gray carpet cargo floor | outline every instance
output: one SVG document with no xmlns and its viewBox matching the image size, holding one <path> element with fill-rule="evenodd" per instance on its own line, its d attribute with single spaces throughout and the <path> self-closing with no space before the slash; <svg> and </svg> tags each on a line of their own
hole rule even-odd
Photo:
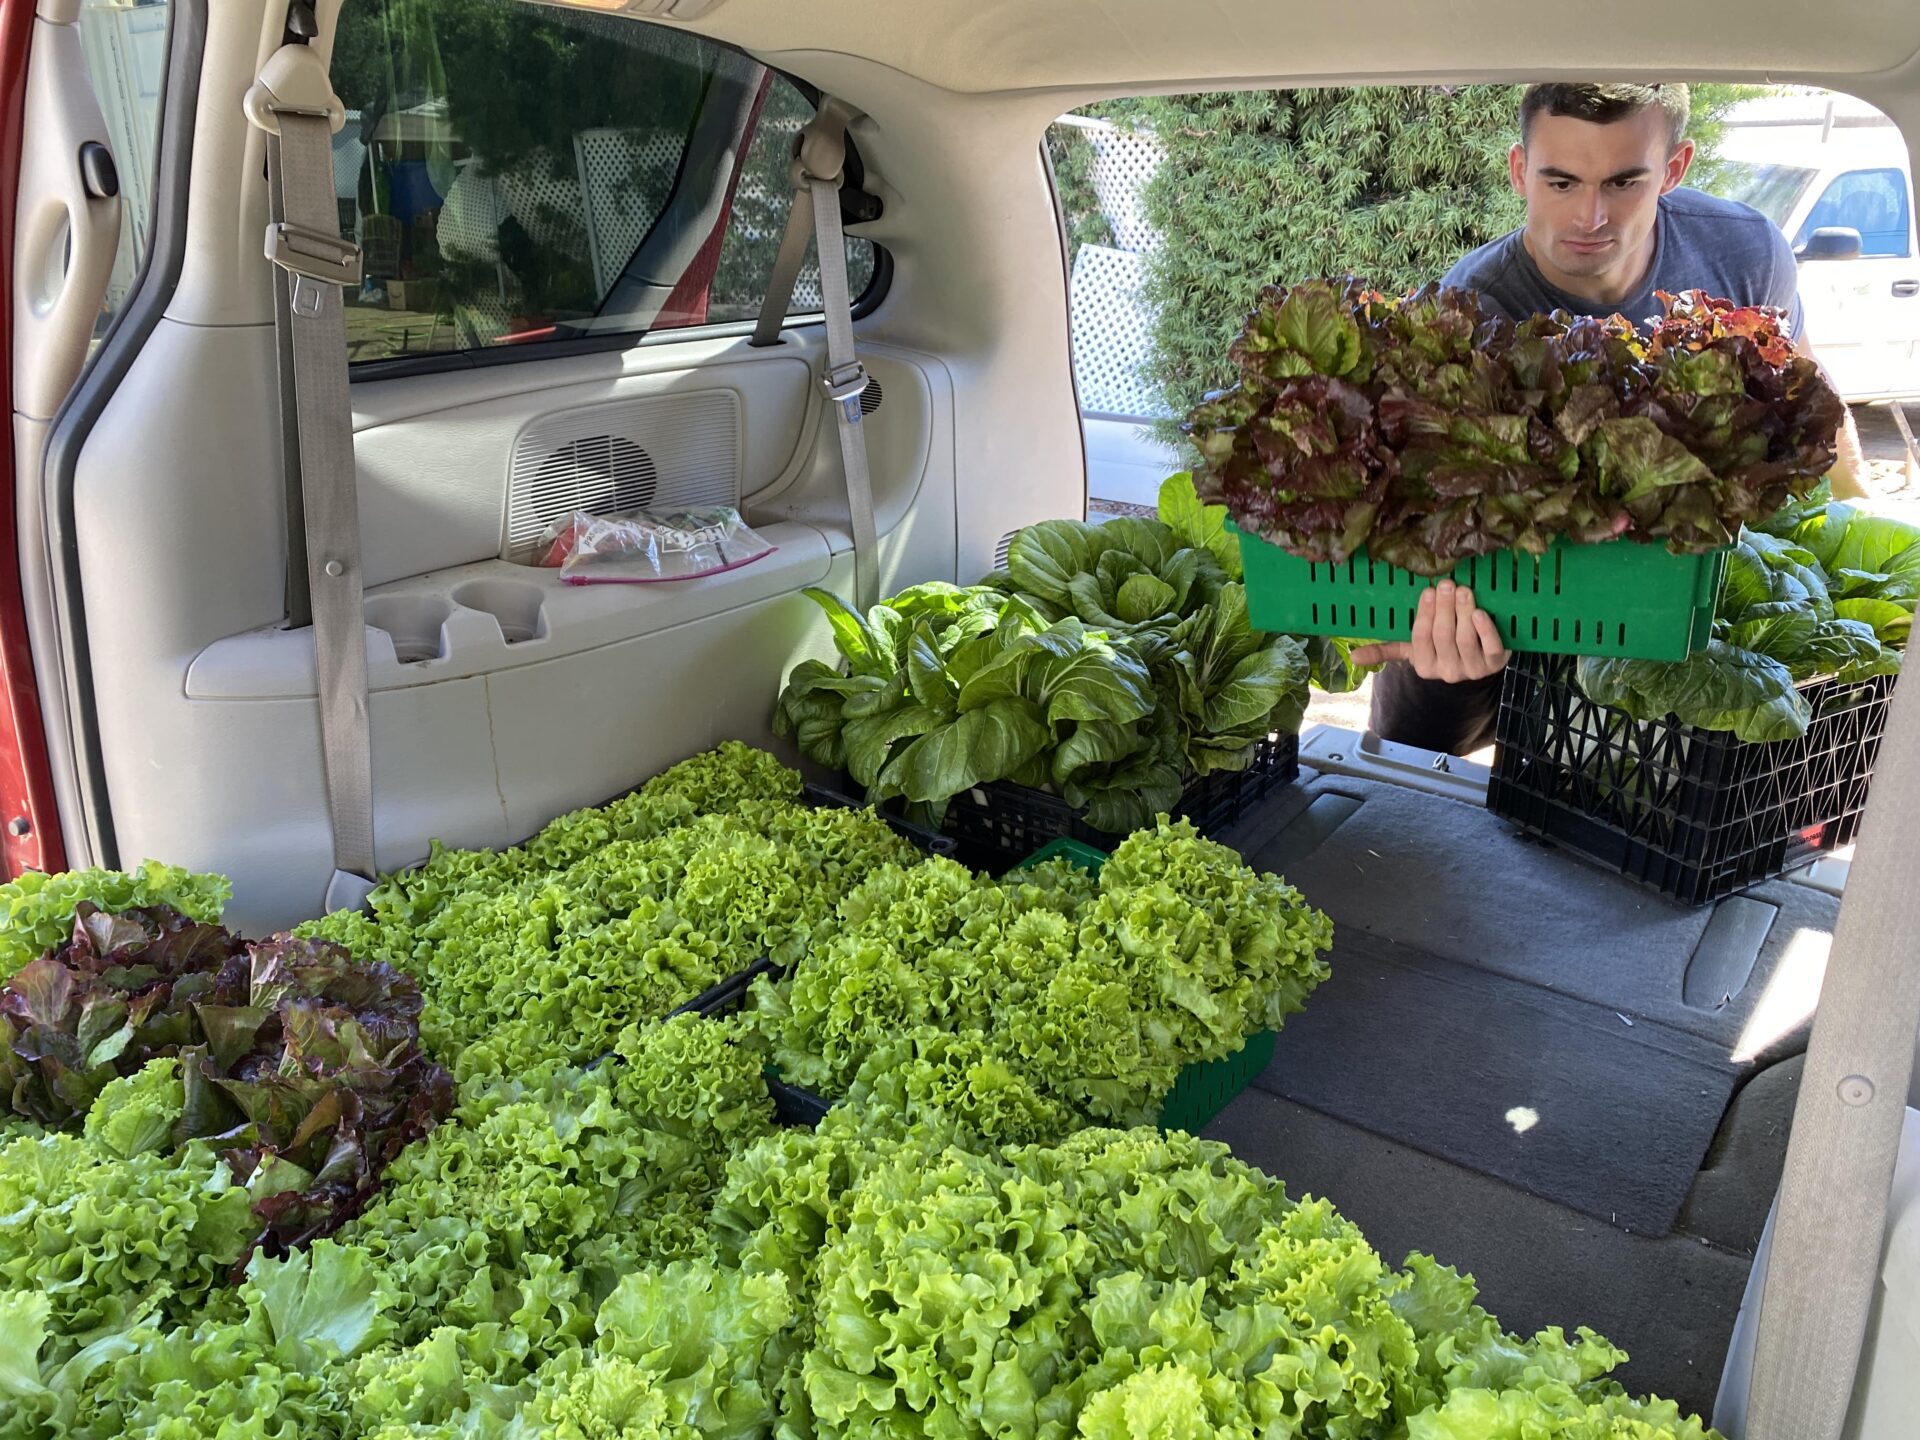
<svg viewBox="0 0 1920 1440">
<path fill-rule="evenodd" d="M 1518 834 L 1482 808 L 1377 782 L 1309 773 L 1225 838 L 1257 866 L 1283 874 L 1336 922 L 1335 978 L 1281 1034 L 1274 1067 L 1206 1132 L 1299 1193 L 1330 1197 L 1392 1261 L 1419 1249 L 1477 1275 L 1485 1304 L 1512 1330 L 1589 1324 L 1633 1355 L 1618 1377 L 1634 1391 L 1661 1393 L 1702 1414 L 1710 1410 L 1753 1251 L 1778 1181 L 1810 1018 L 1819 993 L 1838 899 L 1806 886 L 1777 880 L 1708 907 L 1688 908 Z M 1716 1128 L 1693 1106 L 1643 1108 L 1633 1132 L 1595 1123 L 1584 1152 L 1557 1159 L 1584 1191 L 1630 1194 L 1657 1171 L 1669 1205 L 1679 1171 L 1693 1169 L 1670 1234 L 1654 1237 L 1596 1217 L 1589 1198 L 1528 1193 L 1540 1180 L 1486 1153 L 1495 1136 L 1485 1117 L 1419 1094 L 1408 1062 L 1378 1079 L 1380 1040 L 1351 1040 L 1345 1090 L 1326 1033 L 1387 1029 L 1366 1009 L 1393 1010 L 1393 1041 L 1454 1072 L 1427 1085 L 1471 1095 L 1475 1070 L 1516 1079 L 1531 1052 L 1544 1074 L 1617 1070 L 1610 1055 L 1595 1066 L 1607 1023 L 1658 1035 L 1661 1054 L 1684 1062 L 1658 1083 L 1725 1072 L 1734 1095 L 1709 1097 Z M 1443 982 L 1487 1003 L 1431 1005 L 1385 993 L 1392 967 L 1414 971 L 1408 991 Z M 1298 1056 L 1319 1045 L 1323 1091 L 1288 1081 L 1289 1038 Z M 1631 1108 L 1636 1087 L 1617 1077 L 1622 1107 Z M 1565 1099 L 1534 1108 L 1544 1123 Z M 1573 1021 L 1599 1015 L 1599 1031 Z"/>
<path fill-rule="evenodd" d="M 1585 1212 L 1635 1234 L 1664 1235 L 1671 1230 L 1720 1123 L 1738 1075 L 1719 1045 L 1650 1020 L 1630 1021 L 1614 1010 L 1357 931 L 1337 932 L 1330 977 L 1280 1032 L 1272 1065 L 1258 1083 L 1273 1093 Z"/>
</svg>

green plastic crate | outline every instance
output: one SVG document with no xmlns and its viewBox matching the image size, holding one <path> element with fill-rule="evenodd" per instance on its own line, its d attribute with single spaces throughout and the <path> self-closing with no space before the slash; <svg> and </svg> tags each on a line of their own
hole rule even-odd
<svg viewBox="0 0 1920 1440">
<path fill-rule="evenodd" d="M 1497 622 L 1509 650 L 1676 661 L 1706 646 L 1726 561 L 1726 549 L 1695 556 L 1675 556 L 1662 547 L 1628 540 L 1580 546 L 1558 541 L 1541 557 L 1513 551 L 1461 561 L 1451 578 L 1472 590 L 1479 605 Z M 1394 640 L 1409 639 L 1419 593 L 1435 581 L 1367 558 L 1363 550 L 1342 564 L 1312 563 L 1238 529 L 1251 624 L 1265 631 Z"/>
<path fill-rule="evenodd" d="M 1198 1133 L 1272 1064 L 1277 1034 L 1269 1029 L 1249 1036 L 1240 1050 L 1218 1060 L 1189 1064 L 1182 1069 L 1164 1101 L 1158 1122 L 1162 1129 Z"/>
<path fill-rule="evenodd" d="M 1248 1037 L 1241 1050 L 1217 1060 L 1189 1064 L 1180 1071 L 1161 1108 L 1159 1128 L 1198 1133 L 1272 1064 L 1277 1034 L 1264 1030 Z M 1067 837 L 1051 842 L 1021 862 L 1019 868 L 1027 868 L 1062 857 L 1097 875 L 1107 856 L 1098 849 Z"/>
<path fill-rule="evenodd" d="M 1095 847 L 1070 838 L 1059 838 L 1048 843 L 1019 863 L 1016 868 L 1030 868 L 1051 860 L 1063 858 L 1097 876 L 1108 855 Z"/>
</svg>

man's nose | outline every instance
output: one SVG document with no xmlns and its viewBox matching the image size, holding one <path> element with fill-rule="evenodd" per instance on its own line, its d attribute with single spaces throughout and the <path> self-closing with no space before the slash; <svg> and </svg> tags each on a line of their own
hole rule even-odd
<svg viewBox="0 0 1920 1440">
<path fill-rule="evenodd" d="M 1605 195 L 1596 189 L 1588 194 L 1581 208 L 1581 217 L 1590 233 L 1598 232 L 1605 227 L 1608 217 Z"/>
</svg>

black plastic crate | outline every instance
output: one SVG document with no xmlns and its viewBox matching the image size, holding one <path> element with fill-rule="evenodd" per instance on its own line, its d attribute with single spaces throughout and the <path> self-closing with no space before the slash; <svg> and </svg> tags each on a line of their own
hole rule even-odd
<svg viewBox="0 0 1920 1440">
<path fill-rule="evenodd" d="M 911 822 L 898 815 L 879 809 L 878 816 L 900 835 L 929 855 L 952 857 L 957 851 L 958 843 L 955 839 Z M 868 809 L 866 802 L 836 789 L 809 782 L 803 785 L 803 802 L 811 808 Z"/>
<path fill-rule="evenodd" d="M 667 1018 L 689 1013 L 711 1018 L 733 1013 L 743 1008 L 753 982 L 762 975 L 778 973 L 771 959 L 762 957 L 746 968 L 731 975 L 670 1011 Z M 812 1126 L 819 1122 L 831 1102 L 785 1082 L 769 1070 L 765 1078 L 781 1125 Z M 881 816 L 894 830 L 929 855 L 951 856 L 957 848 L 957 841 L 883 812 Z M 829 787 L 810 783 L 804 786 L 803 802 L 811 807 L 865 808 L 865 803 Z M 603 1056 L 591 1063 L 595 1066 L 608 1057 Z"/>
<path fill-rule="evenodd" d="M 1888 716 L 1894 676 L 1856 682 L 1813 680 L 1800 686 L 1814 713 L 1806 735 L 1798 739 L 1761 744 L 1684 725 L 1671 717 L 1645 722 L 1591 700 L 1578 689 L 1572 657 L 1518 656 L 1507 667 L 1497 721 L 1496 756 L 1486 804 L 1491 812 L 1685 903 L 1699 905 L 1781 874 L 1854 839 Z"/>
<path fill-rule="evenodd" d="M 733 974 L 669 1012 L 668 1019 L 684 1014 L 694 1014 L 707 1018 L 728 1014 L 741 1009 L 753 981 L 763 974 L 774 973 L 775 967 L 770 959 L 763 957 L 742 971 Z"/>
<path fill-rule="evenodd" d="M 770 959 L 762 958 L 744 970 L 731 976 L 674 1010 L 671 1015 L 693 1013 L 708 1018 L 715 1018 L 736 1012 L 744 1007 L 753 982 L 763 975 L 775 975 L 779 971 Z M 778 1122 L 783 1125 L 813 1127 L 823 1119 L 832 1102 L 782 1080 L 769 1066 L 763 1076 L 774 1103 Z"/>
<path fill-rule="evenodd" d="M 1071 839 L 1109 852 L 1126 837 L 1094 828 L 1059 795 L 1005 781 L 993 781 L 952 797 L 941 828 L 958 842 L 960 859 L 979 868 L 1000 871 L 1020 862 L 1054 840 Z M 1173 815 L 1188 818 L 1203 835 L 1215 836 L 1235 826 L 1262 800 L 1297 779 L 1299 769 L 1297 733 L 1276 733 L 1256 743 L 1250 766 L 1238 772 L 1218 771 L 1190 780 Z"/>
</svg>

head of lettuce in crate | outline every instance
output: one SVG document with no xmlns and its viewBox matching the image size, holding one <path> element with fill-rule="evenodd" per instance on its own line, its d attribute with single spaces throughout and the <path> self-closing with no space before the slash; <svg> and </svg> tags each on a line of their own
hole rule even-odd
<svg viewBox="0 0 1920 1440">
<path fill-rule="evenodd" d="M 1395 301 L 1355 281 L 1268 288 L 1233 351 L 1241 383 L 1206 400 L 1189 418 L 1207 498 L 1224 501 L 1241 527 L 1310 559 L 1343 560 L 1356 549 L 1423 575 L 1445 575 L 1459 559 L 1511 549 L 1542 553 L 1556 536 L 1584 544 L 1624 535 L 1694 552 L 1713 548 L 1830 472 L 1844 491 L 1853 471 L 1833 453 L 1857 454 L 1844 410 L 1804 349 L 1791 248 L 1760 212 L 1683 187 L 1693 156 L 1685 86 L 1538 85 L 1524 91 L 1508 177 L 1527 202 L 1526 225 L 1464 256 L 1437 285 Z M 1384 738 L 1462 755 L 1490 742 L 1507 649 L 1470 592 L 1444 579 L 1423 591 L 1408 639 L 1357 648 L 1355 662 L 1385 667 L 1374 680 L 1372 728 Z M 1333 329 L 1304 322 L 1311 311 Z"/>
</svg>

